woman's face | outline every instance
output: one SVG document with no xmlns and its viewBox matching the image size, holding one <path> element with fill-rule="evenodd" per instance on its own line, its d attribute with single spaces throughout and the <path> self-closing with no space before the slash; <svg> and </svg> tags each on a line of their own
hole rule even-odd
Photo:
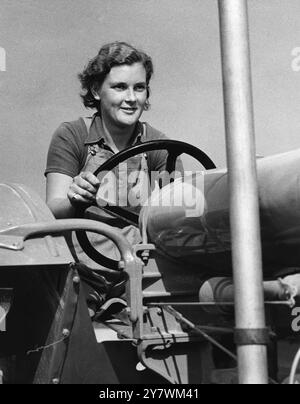
<svg viewBox="0 0 300 404">
<path fill-rule="evenodd" d="M 142 63 L 136 63 L 131 65 L 122 65 L 113 67 L 105 79 L 99 91 L 96 93 L 95 98 L 98 96 L 101 101 L 101 110 L 102 116 L 106 123 L 119 128 L 134 126 L 138 121 L 144 110 L 147 99 L 147 93 L 146 72 Z"/>
</svg>

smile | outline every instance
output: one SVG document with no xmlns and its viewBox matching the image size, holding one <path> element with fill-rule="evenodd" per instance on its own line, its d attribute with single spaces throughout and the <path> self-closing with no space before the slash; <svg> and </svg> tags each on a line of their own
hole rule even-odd
<svg viewBox="0 0 300 404">
<path fill-rule="evenodd" d="M 133 113 L 137 111 L 137 108 L 128 108 L 122 107 L 121 110 L 127 113 Z"/>
</svg>

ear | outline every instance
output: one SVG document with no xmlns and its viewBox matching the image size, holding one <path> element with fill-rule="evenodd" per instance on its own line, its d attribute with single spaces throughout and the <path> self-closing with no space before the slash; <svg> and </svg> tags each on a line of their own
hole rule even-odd
<svg viewBox="0 0 300 404">
<path fill-rule="evenodd" d="M 99 89 L 98 91 L 96 88 L 92 88 L 91 91 L 95 99 L 95 100 L 100 101 Z"/>
</svg>

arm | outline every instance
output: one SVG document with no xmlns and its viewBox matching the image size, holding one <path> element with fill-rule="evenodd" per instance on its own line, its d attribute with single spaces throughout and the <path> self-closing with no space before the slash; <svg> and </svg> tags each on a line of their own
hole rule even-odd
<svg viewBox="0 0 300 404">
<path fill-rule="evenodd" d="M 46 176 L 47 180 L 46 187 L 46 202 L 52 212 L 56 218 L 66 218 L 75 216 L 76 207 L 83 204 L 89 205 L 95 200 L 95 196 L 99 183 L 98 179 L 91 173 L 81 172 L 82 161 L 84 161 L 84 139 L 81 128 L 77 121 L 69 124 L 62 124 L 55 132 L 49 147 L 47 161 Z"/>
<path fill-rule="evenodd" d="M 46 203 L 56 218 L 67 218 L 75 216 L 76 207 L 84 204 L 87 206 L 91 205 L 95 200 L 96 193 L 100 182 L 91 172 L 81 172 L 79 175 L 73 178 L 67 175 L 59 173 L 47 173 L 46 196 Z M 75 195 L 77 199 L 73 199 Z"/>
<path fill-rule="evenodd" d="M 73 179 L 66 175 L 58 173 L 48 173 L 46 181 L 46 202 L 48 206 L 54 215 L 57 219 L 61 218 L 65 218 L 74 217 L 75 213 L 75 207 L 71 203 L 67 195 L 68 191 Z"/>
</svg>

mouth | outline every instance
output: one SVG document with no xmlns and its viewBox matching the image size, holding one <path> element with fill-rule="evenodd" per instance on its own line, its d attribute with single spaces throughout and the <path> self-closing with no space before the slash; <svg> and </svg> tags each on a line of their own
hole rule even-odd
<svg viewBox="0 0 300 404">
<path fill-rule="evenodd" d="M 135 113 L 137 110 L 137 108 L 133 107 L 121 107 L 121 110 L 126 113 L 131 114 Z"/>
</svg>

